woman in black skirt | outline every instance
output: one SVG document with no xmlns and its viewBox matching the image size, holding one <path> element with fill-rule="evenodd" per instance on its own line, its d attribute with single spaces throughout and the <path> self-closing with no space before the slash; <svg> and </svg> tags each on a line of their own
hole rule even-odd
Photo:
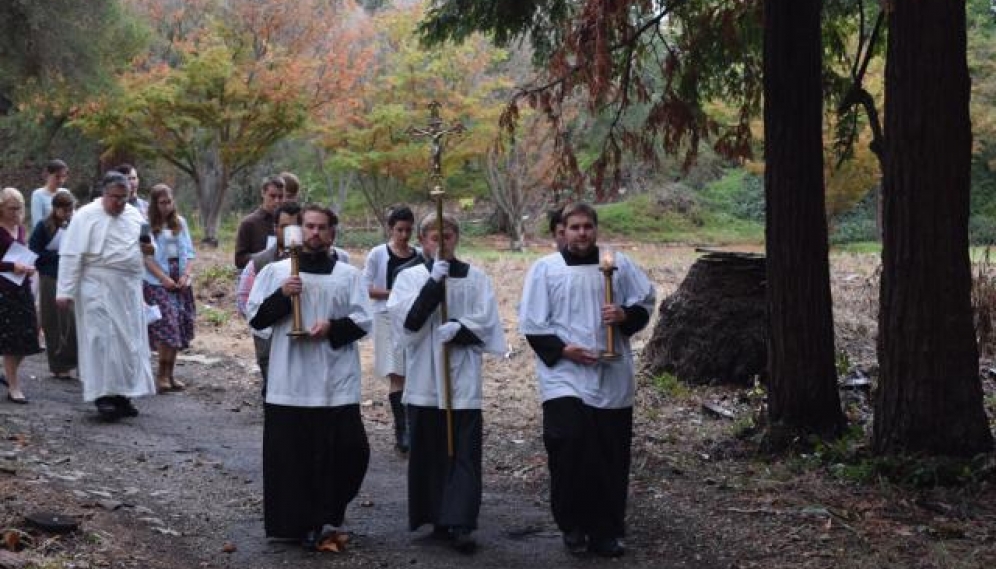
<svg viewBox="0 0 996 569">
<path fill-rule="evenodd" d="M 50 214 L 34 226 L 29 242 L 29 247 L 38 257 L 34 263 L 40 280 L 39 289 L 39 298 L 40 319 L 47 343 L 46 350 L 49 368 L 56 379 L 70 379 L 69 372 L 77 367 L 77 348 L 75 322 L 75 316 L 72 310 L 59 308 L 55 301 L 59 259 L 58 248 L 61 237 L 74 212 L 75 198 L 68 192 L 58 192 L 52 197 Z"/>
<path fill-rule="evenodd" d="M 25 230 L 22 224 L 24 217 L 24 198 L 16 188 L 4 188 L 0 193 L 0 350 L 3 356 L 6 379 L 8 386 L 7 401 L 23 404 L 28 401 L 20 387 L 17 369 L 24 357 L 40 352 L 35 305 L 29 278 L 35 273 L 34 265 L 11 260 L 17 249 L 25 248 Z"/>
</svg>

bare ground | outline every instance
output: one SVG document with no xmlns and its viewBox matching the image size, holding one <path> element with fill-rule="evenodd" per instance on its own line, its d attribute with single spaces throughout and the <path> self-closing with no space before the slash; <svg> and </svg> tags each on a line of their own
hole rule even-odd
<svg viewBox="0 0 996 569">
<path fill-rule="evenodd" d="M 405 462 L 391 451 L 391 422 L 383 381 L 365 380 L 363 414 L 373 451 L 370 472 L 347 517 L 352 540 L 345 554 L 307 554 L 294 544 L 267 541 L 263 536 L 260 469 L 261 407 L 250 339 L 243 323 L 231 314 L 231 285 L 218 270 L 200 270 L 198 338 L 177 372 L 190 386 L 187 392 L 139 400 L 140 417 L 115 424 L 98 423 L 90 406 L 81 403 L 79 383 L 48 379 L 43 356 L 29 358 L 22 370 L 31 406 L 0 405 L 0 530 L 11 553 L 0 546 L 0 566 L 75 567 L 214 567 L 257 568 L 329 564 L 347 567 L 464 567 L 468 559 L 405 529 Z M 540 438 L 540 412 L 528 349 L 515 333 L 515 307 L 529 258 L 488 254 L 478 261 L 494 280 L 511 346 L 510 357 L 485 363 L 485 492 L 475 564 L 482 567 L 584 566 L 740 568 L 761 567 L 953 567 L 996 567 L 996 493 L 986 479 L 956 487 L 919 489 L 886 482 L 856 482 L 847 474 L 852 465 L 828 463 L 815 455 L 772 459 L 759 455 L 749 434 L 759 395 L 720 386 L 660 389 L 654 379 L 642 378 L 637 401 L 627 556 L 616 561 L 566 555 L 549 513 L 544 449 Z M 873 374 L 877 278 L 875 257 L 844 254 L 832 259 L 837 341 L 844 367 Z M 647 267 L 662 299 L 676 288 L 696 256 L 690 249 L 620 244 Z M 29 527 L 23 516 L 43 509 L 69 515 L 82 522 L 78 531 L 61 537 Z M 842 392 L 852 425 L 869 426 L 868 393 L 860 390 Z M 718 418 L 702 410 L 704 401 L 732 410 L 735 420 Z M 204 251 L 203 266 L 223 265 L 228 253 Z M 986 378 L 988 412 L 993 417 L 996 385 Z M 364 344 L 365 370 L 372 348 Z"/>
</svg>

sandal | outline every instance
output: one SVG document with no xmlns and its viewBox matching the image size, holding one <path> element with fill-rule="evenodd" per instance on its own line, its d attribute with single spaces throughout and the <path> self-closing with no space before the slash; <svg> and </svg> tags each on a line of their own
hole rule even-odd
<svg viewBox="0 0 996 569">
<path fill-rule="evenodd" d="M 182 391 L 186 388 L 186 384 L 181 381 L 174 378 L 170 376 L 169 381 L 172 391 Z"/>
</svg>

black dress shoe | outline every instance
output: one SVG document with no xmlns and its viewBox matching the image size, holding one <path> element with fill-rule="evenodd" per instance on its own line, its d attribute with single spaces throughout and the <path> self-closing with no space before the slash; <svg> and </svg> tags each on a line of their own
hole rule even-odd
<svg viewBox="0 0 996 569">
<path fill-rule="evenodd" d="M 116 421 L 121 417 L 119 407 L 115 402 L 112 397 L 98 397 L 94 403 L 101 418 L 110 421 Z"/>
<path fill-rule="evenodd" d="M 588 551 L 596 555 L 604 557 L 620 557 L 624 554 L 625 550 L 623 546 L 617 538 L 596 538 L 592 537 L 589 541 L 588 546 Z"/>
<path fill-rule="evenodd" d="M 117 405 L 119 413 L 122 417 L 136 417 L 140 414 L 138 410 L 129 399 L 123 396 L 117 396 L 115 403 Z"/>
<path fill-rule="evenodd" d="M 563 543 L 569 552 L 575 554 L 582 553 L 586 550 L 587 544 L 587 540 L 586 536 L 582 530 L 577 529 L 563 533 Z"/>
<path fill-rule="evenodd" d="M 469 554 L 476 552 L 477 544 L 469 528 L 459 527 L 455 527 L 450 530 L 451 538 L 451 547 L 460 553 Z"/>
</svg>

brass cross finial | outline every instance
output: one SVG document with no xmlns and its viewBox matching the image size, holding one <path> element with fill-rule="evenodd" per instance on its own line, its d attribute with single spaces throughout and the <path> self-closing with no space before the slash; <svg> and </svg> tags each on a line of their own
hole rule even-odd
<svg viewBox="0 0 996 569">
<path fill-rule="evenodd" d="M 465 128 L 460 121 L 445 127 L 440 116 L 441 103 L 434 100 L 427 105 L 430 111 L 430 117 L 427 127 L 409 127 L 408 132 L 411 136 L 428 138 L 431 144 L 430 167 L 430 179 L 434 188 L 433 192 L 442 191 L 442 174 L 441 165 L 444 146 L 444 136 L 451 134 L 459 134 L 465 132 Z"/>
</svg>

